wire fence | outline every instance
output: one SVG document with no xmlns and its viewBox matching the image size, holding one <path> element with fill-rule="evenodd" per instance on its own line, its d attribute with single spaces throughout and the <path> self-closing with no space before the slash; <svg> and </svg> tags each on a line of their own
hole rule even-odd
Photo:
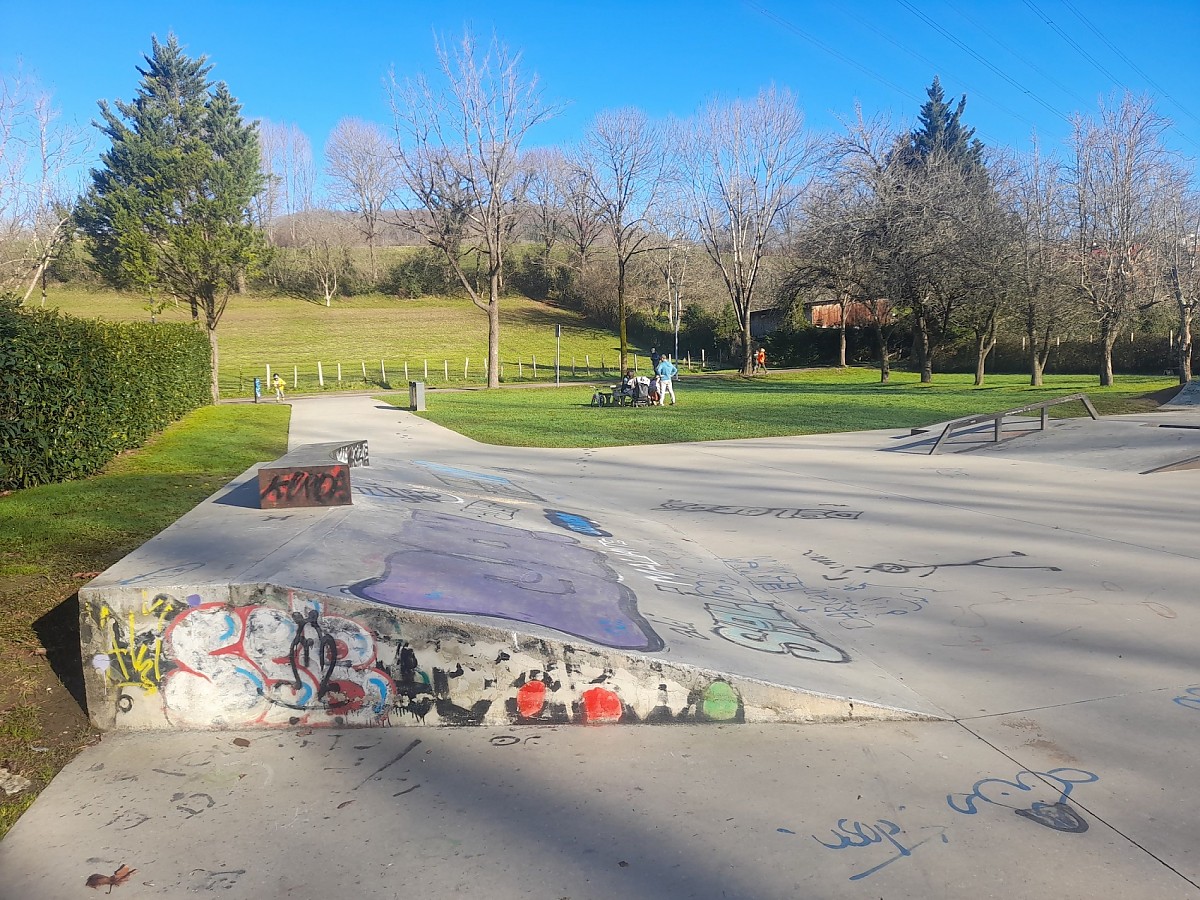
<svg viewBox="0 0 1200 900">
<path fill-rule="evenodd" d="M 273 393 L 270 383 L 277 373 L 284 381 L 289 392 L 310 393 L 369 389 L 406 390 L 410 381 L 421 381 L 432 387 L 466 387 L 487 385 L 487 357 L 483 353 L 479 357 L 358 360 L 354 362 L 325 362 L 317 360 L 298 362 L 264 362 L 256 369 L 221 373 L 219 380 L 221 395 L 227 398 L 253 396 L 256 378 L 263 396 Z M 619 378 L 621 374 L 618 354 L 594 356 L 587 353 L 581 355 L 565 354 L 559 356 L 557 370 L 554 355 L 517 357 L 500 362 L 500 383 L 567 383 Z M 716 368 L 707 350 L 701 350 L 697 358 L 689 352 L 675 361 L 682 372 L 701 372 Z M 652 367 L 649 357 L 631 353 L 628 364 L 640 373 L 648 373 Z"/>
</svg>

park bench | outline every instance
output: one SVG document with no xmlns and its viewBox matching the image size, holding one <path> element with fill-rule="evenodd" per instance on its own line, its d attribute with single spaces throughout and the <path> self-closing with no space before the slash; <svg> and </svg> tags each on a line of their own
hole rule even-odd
<svg viewBox="0 0 1200 900">
<path fill-rule="evenodd" d="M 261 466 L 258 471 L 258 481 L 260 509 L 351 505 L 352 501 L 349 469 L 369 465 L 367 440 L 350 441 L 309 444 L 298 447 L 273 462 Z"/>
<path fill-rule="evenodd" d="M 1081 402 L 1092 419 L 1099 419 L 1098 413 L 1086 395 L 1081 393 L 1071 395 L 1014 408 L 1000 412 L 958 418 L 945 423 L 941 434 L 931 446 L 930 455 L 937 454 L 951 437 L 964 430 L 989 422 L 993 423 L 993 442 L 1000 442 L 1005 418 L 1035 411 L 1040 412 L 1038 430 L 1045 430 L 1047 422 L 1047 411 L 1049 407 L 1075 401 Z M 929 429 L 915 428 L 910 431 L 913 435 L 927 433 Z"/>
</svg>

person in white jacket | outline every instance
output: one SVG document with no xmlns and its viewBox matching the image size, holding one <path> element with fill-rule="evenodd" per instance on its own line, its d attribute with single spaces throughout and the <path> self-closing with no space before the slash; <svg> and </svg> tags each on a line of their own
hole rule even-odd
<svg viewBox="0 0 1200 900">
<path fill-rule="evenodd" d="M 668 355 L 664 355 L 657 365 L 656 372 L 659 382 L 659 396 L 658 405 L 665 405 L 665 397 L 669 394 L 671 398 L 671 405 L 676 405 L 676 397 L 673 387 L 673 379 L 678 371 L 677 366 L 673 363 Z"/>
</svg>

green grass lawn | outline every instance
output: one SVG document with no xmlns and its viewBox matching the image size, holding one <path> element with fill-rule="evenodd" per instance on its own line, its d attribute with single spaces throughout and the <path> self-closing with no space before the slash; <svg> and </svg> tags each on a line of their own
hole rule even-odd
<svg viewBox="0 0 1200 900">
<path fill-rule="evenodd" d="M 299 391 L 318 390 L 317 362 L 321 362 L 326 389 L 337 387 L 337 365 L 341 363 L 344 389 L 378 385 L 384 372 L 391 386 L 400 386 L 410 379 L 434 384 L 484 383 L 487 342 L 487 316 L 467 299 L 428 297 L 413 300 L 373 295 L 336 300 L 330 308 L 292 298 L 249 295 L 232 297 L 218 330 L 222 395 L 244 397 L 251 393 L 253 376 L 264 377 L 266 365 L 281 373 L 292 387 L 295 374 Z M 562 325 L 561 373 L 570 379 L 572 362 L 579 378 L 604 366 L 612 373 L 618 371 L 619 344 L 613 333 L 588 322 L 579 313 L 515 296 L 501 301 L 501 337 L 503 381 L 533 381 L 535 356 L 538 381 L 552 380 L 556 343 L 554 325 Z M 52 286 L 47 304 L 75 316 L 126 321 L 150 320 L 142 298 Z M 159 321 L 191 321 L 187 307 L 167 306 Z"/>
<path fill-rule="evenodd" d="M 0 496 L 0 598 L 7 614 L 0 621 L 0 759 L 9 770 L 32 780 L 33 790 L 0 799 L 0 836 L 5 832 L 55 774 L 93 736 L 75 699 L 81 688 L 76 590 L 95 572 L 103 570 L 146 541 L 255 462 L 276 458 L 286 451 L 290 407 L 270 405 L 233 405 L 198 409 L 143 446 L 114 460 L 103 474 L 83 480 L 43 486 Z"/>
<path fill-rule="evenodd" d="M 718 375 L 685 377 L 676 384 L 679 405 L 647 409 L 590 407 L 591 389 L 582 386 L 509 391 L 433 392 L 427 396 L 427 418 L 482 442 L 509 446 L 588 447 L 760 437 L 923 426 L 956 417 L 1002 410 L 1078 392 L 1086 392 L 1102 415 L 1152 410 L 1160 401 L 1147 395 L 1178 385 L 1174 378 L 1123 376 L 1113 388 L 1100 389 L 1094 376 L 1047 376 L 1045 387 L 1031 388 L 1025 376 L 990 376 L 984 386 L 974 387 L 970 375 L 936 375 L 933 384 L 921 385 L 915 373 L 893 372 L 891 384 L 879 385 L 877 370 L 852 368 L 842 372 L 831 370 L 775 373 L 751 379 Z M 1083 415 L 1081 403 L 1051 409 L 1051 415 Z M 407 396 L 392 395 L 388 400 L 399 406 L 407 405 Z"/>
</svg>

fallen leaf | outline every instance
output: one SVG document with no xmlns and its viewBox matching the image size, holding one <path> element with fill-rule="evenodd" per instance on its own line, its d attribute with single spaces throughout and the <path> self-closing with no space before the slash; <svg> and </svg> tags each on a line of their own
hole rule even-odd
<svg viewBox="0 0 1200 900">
<path fill-rule="evenodd" d="M 89 876 L 84 885 L 93 888 L 98 888 L 107 884 L 109 890 L 105 893 L 111 893 L 112 887 L 124 884 L 137 870 L 122 864 L 111 876 L 96 873 Z"/>
<path fill-rule="evenodd" d="M 73 573 L 72 578 L 77 579 L 91 579 L 99 576 L 103 570 L 99 571 L 81 572 Z"/>
<path fill-rule="evenodd" d="M 355 800 L 348 800 L 339 804 L 337 807 L 338 810 L 342 809 L 352 804 Z"/>
<path fill-rule="evenodd" d="M 234 745 L 245 748 L 250 746 L 251 742 L 244 738 L 235 738 L 232 742 Z"/>
</svg>

